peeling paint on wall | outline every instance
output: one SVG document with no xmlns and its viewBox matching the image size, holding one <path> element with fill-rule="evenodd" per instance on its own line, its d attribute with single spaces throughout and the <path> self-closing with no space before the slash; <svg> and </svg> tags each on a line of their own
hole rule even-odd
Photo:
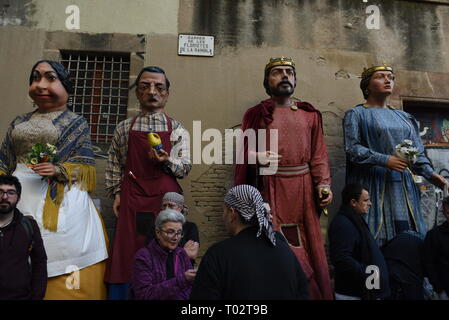
<svg viewBox="0 0 449 320">
<path fill-rule="evenodd" d="M 11 26 L 27 26 L 31 27 L 35 25 L 29 22 L 29 17 L 33 15 L 36 11 L 35 4 L 30 0 L 2 0 L 0 3 L 0 27 Z"/>
<path fill-rule="evenodd" d="M 247 0 L 235 1 L 213 0 L 194 0 L 193 32 L 216 36 L 216 50 L 226 47 L 237 48 L 243 46 L 286 46 L 294 48 L 326 48 L 369 52 L 374 53 L 378 61 L 384 61 L 406 69 L 434 71 L 449 70 L 449 63 L 444 49 L 447 41 L 444 32 L 442 7 L 430 4 L 391 0 L 378 0 L 376 4 L 380 13 L 380 29 L 367 29 L 366 22 L 369 16 L 365 11 L 368 4 L 361 1 L 336 0 L 305 0 L 299 1 L 277 0 Z"/>
</svg>

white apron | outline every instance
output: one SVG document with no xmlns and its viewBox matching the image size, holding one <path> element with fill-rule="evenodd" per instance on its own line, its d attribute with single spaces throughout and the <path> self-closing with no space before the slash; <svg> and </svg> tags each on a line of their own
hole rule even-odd
<svg viewBox="0 0 449 320">
<path fill-rule="evenodd" d="M 18 178 L 22 186 L 21 199 L 16 207 L 25 215 L 31 215 L 38 222 L 48 259 L 47 268 L 49 277 L 52 277 L 72 272 L 75 268 L 79 270 L 97 263 L 108 258 L 107 249 L 101 220 L 94 204 L 87 191 L 81 191 L 75 182 L 70 189 L 66 186 L 64 197 L 59 210 L 57 232 L 51 232 L 43 227 L 43 208 L 48 186 L 48 182 L 25 165 L 19 162 L 13 175 Z"/>
</svg>

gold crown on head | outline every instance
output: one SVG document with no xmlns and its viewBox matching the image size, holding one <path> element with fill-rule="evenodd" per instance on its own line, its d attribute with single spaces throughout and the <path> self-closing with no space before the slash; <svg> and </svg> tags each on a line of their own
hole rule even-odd
<svg viewBox="0 0 449 320">
<path fill-rule="evenodd" d="M 362 73 L 361 78 L 365 78 L 371 76 L 374 72 L 381 71 L 389 71 L 393 73 L 393 71 L 392 67 L 388 66 L 384 63 L 383 65 L 375 66 L 373 66 L 367 69 L 368 68 L 364 68 L 364 70 Z"/>
<path fill-rule="evenodd" d="M 293 58 L 287 57 L 285 57 L 281 56 L 283 57 L 271 58 L 270 58 L 269 62 L 265 67 L 265 72 L 271 68 L 275 66 L 290 66 L 294 68 L 295 68 L 295 64 L 292 59 Z"/>
</svg>

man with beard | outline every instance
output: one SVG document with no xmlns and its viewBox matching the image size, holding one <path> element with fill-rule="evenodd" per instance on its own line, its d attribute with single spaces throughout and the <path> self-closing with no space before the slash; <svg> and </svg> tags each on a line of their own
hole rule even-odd
<svg viewBox="0 0 449 320">
<path fill-rule="evenodd" d="M 275 229 L 283 233 L 300 262 L 308 279 L 310 299 L 332 299 L 333 296 L 324 246 L 320 228 L 319 217 L 320 207 L 326 207 L 332 200 L 332 193 L 330 189 L 330 173 L 326 148 L 323 136 L 321 113 L 311 105 L 292 96 L 296 85 L 296 74 L 295 65 L 291 58 L 271 58 L 265 69 L 263 84 L 270 98 L 247 110 L 243 119 L 242 130 L 253 129 L 266 129 L 269 136 L 268 130 L 278 130 L 278 152 L 270 150 L 269 137 L 267 141 L 268 150 L 253 150 L 247 141 L 241 145 L 245 163 L 236 165 L 235 176 L 235 185 L 250 184 L 257 187 L 270 205 L 273 213 L 273 222 Z M 268 175 L 261 175 L 264 164 L 277 164 L 277 171 Z M 252 165 L 250 159 L 255 154 L 258 162 Z M 324 190 L 328 191 L 328 197 L 323 196 Z"/>
<path fill-rule="evenodd" d="M 160 211 L 163 195 L 168 192 L 176 192 L 182 194 L 182 190 L 176 179 L 185 177 L 191 169 L 188 134 L 183 127 L 181 123 L 165 115 L 165 106 L 168 100 L 170 83 L 165 74 L 164 70 L 155 66 L 142 68 L 136 80 L 136 96 L 140 103 L 141 111 L 138 115 L 121 122 L 117 125 L 109 151 L 109 155 L 106 170 L 106 188 L 109 195 L 114 198 L 113 209 L 117 219 L 113 249 L 110 255 L 105 277 L 106 282 L 112 284 L 109 289 L 109 299 L 126 299 L 131 278 L 132 265 L 134 256 L 137 250 L 144 246 L 147 233 L 146 224 L 154 218 L 152 215 Z M 162 141 L 162 150 L 157 151 L 149 146 L 148 139 L 148 133 L 155 133 L 159 135 Z"/>
<path fill-rule="evenodd" d="M 47 283 L 47 258 L 40 232 L 36 221 L 29 216 L 24 216 L 16 207 L 21 195 L 21 185 L 18 179 L 14 176 L 0 175 L 0 300 L 42 300 L 45 294 Z"/>
</svg>

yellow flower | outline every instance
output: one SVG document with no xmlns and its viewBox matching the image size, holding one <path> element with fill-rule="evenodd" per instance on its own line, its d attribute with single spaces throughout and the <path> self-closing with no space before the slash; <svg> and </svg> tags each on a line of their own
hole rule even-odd
<svg viewBox="0 0 449 320">
<path fill-rule="evenodd" d="M 34 164 L 38 164 L 38 162 L 39 162 L 37 158 L 31 158 L 30 160 L 31 164 L 36 165 Z"/>
</svg>

